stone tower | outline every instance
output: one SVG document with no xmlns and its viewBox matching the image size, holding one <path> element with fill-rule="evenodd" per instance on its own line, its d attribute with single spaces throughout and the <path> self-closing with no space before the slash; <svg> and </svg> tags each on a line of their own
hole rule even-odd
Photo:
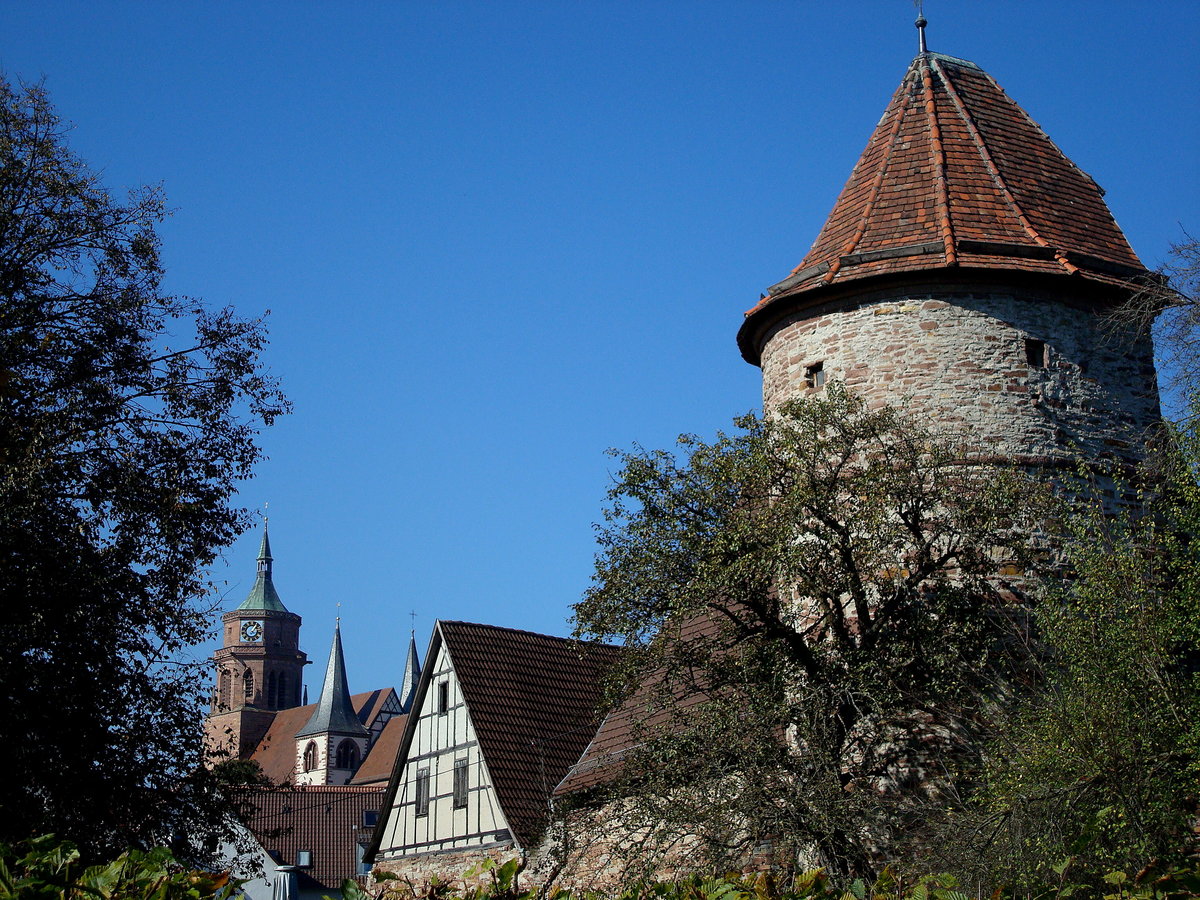
<svg viewBox="0 0 1200 900">
<path fill-rule="evenodd" d="M 336 626 L 319 700 L 308 722 L 296 734 L 296 765 L 294 781 L 299 785 L 343 785 L 349 783 L 366 754 L 369 732 L 359 719 L 351 701 L 345 669 L 339 622 Z"/>
<path fill-rule="evenodd" d="M 235 609 L 223 615 L 222 645 L 214 654 L 216 681 L 211 712 L 207 721 L 207 740 L 210 751 L 223 751 L 235 757 L 245 756 L 258 744 L 272 722 L 276 711 L 301 705 L 303 673 L 308 658 L 299 649 L 300 616 L 288 611 L 280 599 L 272 580 L 272 559 L 267 531 L 264 527 L 255 582 L 247 598 Z"/>
<path fill-rule="evenodd" d="M 994 80 L 972 62 L 925 51 L 922 31 L 922 51 L 911 64 L 808 254 L 789 277 L 776 284 L 747 315 L 737 337 L 743 357 L 763 370 L 764 410 L 820 390 L 828 377 L 839 379 L 868 401 L 895 404 L 939 424 L 965 430 L 989 458 L 1045 469 L 1075 466 L 1078 459 L 1127 461 L 1137 460 L 1145 433 L 1160 419 L 1156 378 L 1149 335 L 1115 339 L 1103 329 L 1102 314 L 1129 296 L 1130 283 L 1148 274 L 1107 209 L 1100 186 L 1073 164 Z"/>
</svg>

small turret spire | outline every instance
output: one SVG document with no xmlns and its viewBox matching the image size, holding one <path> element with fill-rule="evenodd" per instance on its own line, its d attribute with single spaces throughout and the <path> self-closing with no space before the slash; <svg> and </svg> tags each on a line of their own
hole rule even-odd
<svg viewBox="0 0 1200 900">
<path fill-rule="evenodd" d="M 420 679 L 421 669 L 418 659 L 417 648 L 415 641 L 415 627 L 410 637 L 410 645 L 400 687 L 399 698 L 403 713 L 410 712 L 417 687 Z"/>
<path fill-rule="evenodd" d="M 325 733 L 353 736 L 366 736 L 367 730 L 360 721 L 351 701 L 345 669 L 344 658 L 340 633 L 340 618 L 336 626 L 320 696 L 315 709 L 307 724 L 297 733 L 296 738 Z"/>
<path fill-rule="evenodd" d="M 243 610 L 268 610 L 286 612 L 286 608 L 283 604 L 273 584 L 272 575 L 273 558 L 271 554 L 267 526 L 265 522 L 257 560 L 257 573 L 255 582 L 248 596 L 236 609 Z"/>
</svg>

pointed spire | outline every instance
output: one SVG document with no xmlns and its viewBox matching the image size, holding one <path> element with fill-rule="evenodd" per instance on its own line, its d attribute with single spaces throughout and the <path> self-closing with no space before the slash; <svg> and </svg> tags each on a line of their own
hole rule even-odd
<svg viewBox="0 0 1200 900">
<path fill-rule="evenodd" d="M 276 612 L 287 612 L 289 608 L 284 605 L 271 579 L 271 564 L 274 559 L 271 555 L 271 542 L 266 535 L 266 524 L 263 523 L 263 542 L 258 547 L 258 574 L 254 579 L 254 585 L 239 606 L 239 610 L 270 610 Z"/>
<path fill-rule="evenodd" d="M 410 645 L 403 675 L 399 697 L 403 713 L 410 713 L 417 686 L 420 678 L 421 670 L 418 659 L 414 630 L 410 635 Z"/>
<path fill-rule="evenodd" d="M 286 612 L 286 608 L 283 604 L 273 584 L 272 577 L 272 567 L 273 559 L 270 548 L 267 526 L 265 522 L 257 560 L 257 573 L 255 582 L 248 596 L 236 609 L 241 610 L 266 610 Z"/>
<path fill-rule="evenodd" d="M 271 572 L 273 559 L 270 548 L 267 524 L 264 521 L 264 528 L 258 556 L 258 571 L 270 576 Z"/>
<path fill-rule="evenodd" d="M 306 725 L 297 733 L 296 738 L 324 733 L 333 733 L 352 736 L 365 736 L 367 731 L 358 718 L 351 701 L 345 669 L 339 622 L 336 626 L 320 696 L 313 713 Z"/>
</svg>

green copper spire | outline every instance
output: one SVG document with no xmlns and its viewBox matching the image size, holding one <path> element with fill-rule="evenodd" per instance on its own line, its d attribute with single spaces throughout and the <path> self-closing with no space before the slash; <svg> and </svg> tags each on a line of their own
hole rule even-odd
<svg viewBox="0 0 1200 900">
<path fill-rule="evenodd" d="M 241 610 L 266 610 L 287 612 L 286 608 L 281 601 L 272 581 L 272 560 L 267 529 L 265 523 L 258 558 L 258 563 L 256 580 L 248 596 L 236 609 Z"/>
<path fill-rule="evenodd" d="M 353 736 L 365 736 L 367 732 L 354 709 L 350 697 L 344 663 L 339 621 L 336 627 L 320 697 L 314 711 L 307 724 L 296 734 L 296 738 L 325 733 L 331 733 Z"/>
</svg>

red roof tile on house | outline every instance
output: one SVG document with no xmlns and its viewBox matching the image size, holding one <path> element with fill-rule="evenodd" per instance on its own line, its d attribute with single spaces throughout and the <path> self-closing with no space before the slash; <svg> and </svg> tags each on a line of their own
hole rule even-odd
<svg viewBox="0 0 1200 900">
<path fill-rule="evenodd" d="M 548 796 L 588 744 L 595 731 L 602 690 L 601 681 L 617 657 L 618 648 L 504 628 L 460 622 L 440 622 L 440 628 L 473 723 L 479 744 L 502 808 L 518 841 L 528 847 L 545 826 Z"/>
<path fill-rule="evenodd" d="M 276 856 L 278 861 L 288 865 L 296 865 L 298 851 L 307 850 L 312 852 L 312 866 L 298 871 L 299 888 L 303 891 L 317 889 L 339 891 L 343 880 L 357 876 L 358 845 L 365 845 L 371 835 L 375 818 L 364 814 L 379 812 L 383 796 L 383 786 L 322 786 L 297 787 L 280 790 L 249 789 L 249 794 L 255 811 L 244 822 L 264 849 Z"/>
<path fill-rule="evenodd" d="M 1109 285 L 1124 285 L 1147 272 L 1109 212 L 1098 184 L 1072 163 L 995 81 L 973 63 L 934 53 L 921 53 L 912 63 L 808 254 L 787 279 L 770 288 L 768 294 L 749 312 L 737 338 L 746 360 L 758 365 L 761 334 L 781 310 L 806 301 L 810 292 L 866 278 L 943 269 L 996 269 L 1053 276 L 1069 276 Z"/>
</svg>

